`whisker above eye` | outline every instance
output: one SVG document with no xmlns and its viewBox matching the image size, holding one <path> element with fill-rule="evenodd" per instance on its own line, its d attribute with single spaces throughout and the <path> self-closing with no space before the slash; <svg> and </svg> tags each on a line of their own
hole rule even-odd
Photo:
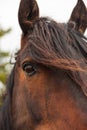
<svg viewBox="0 0 87 130">
<path fill-rule="evenodd" d="M 11 64 L 15 64 L 17 59 L 18 53 L 19 52 L 14 52 L 11 54 L 10 63 Z"/>
</svg>

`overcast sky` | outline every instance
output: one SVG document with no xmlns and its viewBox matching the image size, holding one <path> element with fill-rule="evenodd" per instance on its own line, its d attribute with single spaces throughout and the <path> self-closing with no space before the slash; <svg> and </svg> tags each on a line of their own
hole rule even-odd
<svg viewBox="0 0 87 130">
<path fill-rule="evenodd" d="M 0 27 L 4 27 L 2 28 L 6 29 L 10 27 L 12 28 L 12 32 L 9 34 L 5 36 L 3 37 L 5 38 L 0 39 L 0 47 L 1 47 L 5 50 L 15 51 L 15 49 L 20 47 L 20 40 L 21 32 L 20 28 L 18 24 L 17 14 L 20 0 L 0 0 Z M 77 2 L 77 0 L 37 0 L 40 10 L 40 16 L 47 16 L 51 17 L 57 21 L 60 22 L 67 22 L 73 9 Z M 87 6 L 87 0 L 84 0 L 84 1 Z"/>
</svg>

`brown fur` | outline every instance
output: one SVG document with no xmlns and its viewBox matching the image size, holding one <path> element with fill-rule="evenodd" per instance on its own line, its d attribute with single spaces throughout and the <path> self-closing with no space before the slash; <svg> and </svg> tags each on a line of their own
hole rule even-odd
<svg viewBox="0 0 87 130">
<path fill-rule="evenodd" d="M 82 0 L 78 0 L 77 4 L 73 11 L 77 10 L 78 13 L 73 13 L 70 20 L 67 24 L 62 23 L 58 23 L 53 20 L 49 18 L 39 18 L 39 10 L 37 4 L 35 0 L 21 0 L 19 11 L 19 23 L 23 32 L 21 42 L 21 47 L 16 58 L 16 62 L 13 70 L 9 78 L 7 88 L 8 94 L 6 98 L 5 102 L 2 108 L 0 119 L 0 130 L 87 130 L 87 66 L 87 38 L 83 36 L 82 32 L 84 32 L 87 26 L 87 22 L 84 18 L 84 24 L 82 24 L 82 15 L 86 14 L 85 6 Z M 79 17 L 79 23 L 75 23 L 77 22 L 76 16 Z M 83 7 L 81 15 L 79 14 L 81 10 L 79 8 Z M 85 24 L 86 21 L 86 26 Z"/>
</svg>

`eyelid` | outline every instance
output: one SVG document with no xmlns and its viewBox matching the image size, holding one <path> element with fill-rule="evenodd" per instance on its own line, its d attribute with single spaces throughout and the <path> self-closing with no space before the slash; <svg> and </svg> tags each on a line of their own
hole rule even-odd
<svg viewBox="0 0 87 130">
<path fill-rule="evenodd" d="M 37 70 L 38 68 L 38 63 L 36 63 L 36 62 L 32 60 L 33 61 L 26 60 L 25 61 L 24 60 L 21 64 L 22 69 L 24 65 L 29 65 L 33 67 L 35 67 L 33 68 Z"/>
<path fill-rule="evenodd" d="M 24 58 L 26 59 L 22 60 L 21 64 L 20 62 L 21 67 L 24 63 L 29 63 L 31 66 L 31 64 L 35 64 L 37 63 L 33 60 L 29 58 Z"/>
</svg>

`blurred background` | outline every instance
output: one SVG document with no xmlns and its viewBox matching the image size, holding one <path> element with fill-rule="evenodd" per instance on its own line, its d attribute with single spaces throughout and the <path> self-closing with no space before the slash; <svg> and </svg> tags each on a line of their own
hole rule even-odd
<svg viewBox="0 0 87 130">
<path fill-rule="evenodd" d="M 4 92 L 5 88 L 6 81 L 9 74 L 11 70 L 12 66 L 10 63 L 11 55 L 20 48 L 20 44 L 21 30 L 18 24 L 18 19 L 17 17 L 20 0 L 0 0 L 0 95 L 4 95 L 2 93 Z M 77 0 L 37 0 L 38 4 L 40 8 L 40 16 L 48 16 L 54 19 L 59 22 L 67 22 L 73 9 L 77 2 Z M 87 0 L 84 0 L 84 1 L 87 6 Z M 87 35 L 87 30 L 85 33 L 86 37 Z"/>
</svg>

